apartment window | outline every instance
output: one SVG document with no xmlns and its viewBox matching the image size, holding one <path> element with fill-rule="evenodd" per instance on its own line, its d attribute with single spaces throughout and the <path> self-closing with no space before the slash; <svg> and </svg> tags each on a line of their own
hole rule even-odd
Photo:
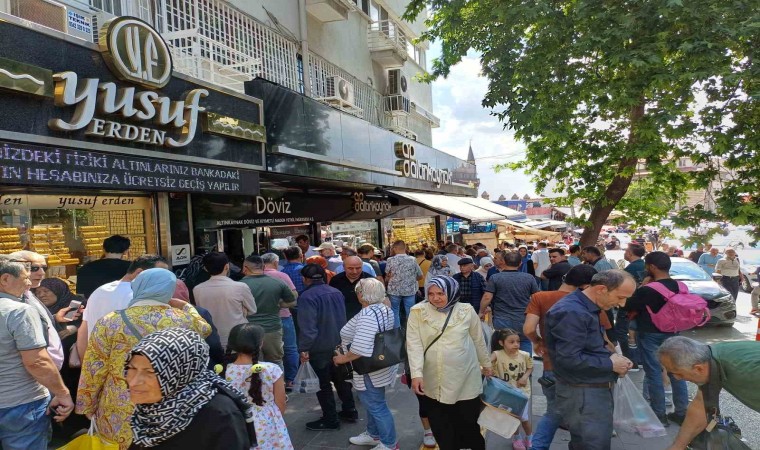
<svg viewBox="0 0 760 450">
<path fill-rule="evenodd" d="M 123 15 L 121 0 L 91 0 L 91 5 L 96 8 L 100 10 L 105 11 L 114 15 L 119 16 Z"/>
<path fill-rule="evenodd" d="M 370 15 L 370 0 L 352 0 L 353 2 L 357 7 L 359 9 L 366 15 Z"/>
<path fill-rule="evenodd" d="M 370 4 L 370 14 L 369 12 L 370 17 L 373 22 L 376 22 L 380 20 L 380 9 L 382 8 L 373 1 L 371 1 Z"/>
</svg>

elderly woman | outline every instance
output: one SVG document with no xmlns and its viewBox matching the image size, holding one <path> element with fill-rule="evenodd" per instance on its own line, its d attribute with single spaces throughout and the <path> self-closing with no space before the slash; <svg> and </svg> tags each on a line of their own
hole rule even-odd
<svg viewBox="0 0 760 450">
<path fill-rule="evenodd" d="M 132 349 L 126 364 L 125 376 L 129 389 L 130 400 L 136 406 L 131 419 L 133 439 L 130 449 L 137 450 L 146 448 L 164 450 L 182 450 L 194 448 L 208 450 L 248 450 L 256 442 L 248 419 L 252 419 L 252 410 L 244 395 L 227 382 L 208 370 L 209 348 L 197 332 L 180 328 L 167 328 L 150 334 L 144 338 Z"/>
<path fill-rule="evenodd" d="M 449 267 L 448 257 L 445 255 L 435 255 L 432 260 L 431 264 L 426 275 L 424 287 L 426 292 L 431 283 L 431 281 L 434 277 L 441 276 L 451 276 L 452 272 L 451 267 Z"/>
<path fill-rule="evenodd" d="M 335 364 L 341 364 L 356 360 L 362 357 L 369 357 L 373 355 L 375 334 L 394 328 L 394 313 L 385 303 L 386 293 L 383 283 L 374 278 L 360 279 L 355 288 L 362 310 L 347 322 L 340 332 L 342 345 L 349 352 L 333 357 Z M 393 383 L 397 372 L 397 365 L 362 375 L 354 373 L 353 383 L 361 401 L 367 409 L 367 430 L 359 435 L 348 439 L 352 444 L 365 446 L 372 445 L 375 450 L 397 449 L 397 437 L 392 414 L 387 405 L 385 395 L 385 387 Z"/>
<path fill-rule="evenodd" d="M 174 327 L 185 328 L 198 333 L 205 338 L 211 331 L 210 325 L 200 316 L 192 305 L 171 297 L 176 288 L 176 276 L 167 269 L 155 268 L 142 271 L 132 283 L 133 298 L 127 309 L 110 313 L 98 321 L 90 337 L 84 359 L 77 397 L 76 412 L 94 419 L 101 437 L 118 444 L 120 449 L 127 449 L 132 441 L 132 432 L 129 425 L 129 419 L 133 411 L 124 377 L 124 362 L 134 346 L 145 336 L 157 330 Z"/>
<path fill-rule="evenodd" d="M 481 373 L 486 376 L 491 376 L 491 364 L 478 315 L 469 304 L 459 304 L 459 286 L 452 277 L 438 276 L 431 279 L 427 291 L 427 301 L 418 304 L 413 307 L 407 324 L 407 351 L 412 380 L 412 388 L 424 401 L 434 436 L 441 450 L 457 450 L 465 448 L 476 450 L 484 450 L 485 444 L 477 422 L 481 406 L 479 397 L 482 389 Z"/>
<path fill-rule="evenodd" d="M 482 275 L 486 280 L 488 276 L 488 272 L 493 266 L 494 268 L 494 263 L 493 258 L 489 257 L 482 257 L 479 262 L 480 262 L 479 268 L 475 271 Z"/>
</svg>

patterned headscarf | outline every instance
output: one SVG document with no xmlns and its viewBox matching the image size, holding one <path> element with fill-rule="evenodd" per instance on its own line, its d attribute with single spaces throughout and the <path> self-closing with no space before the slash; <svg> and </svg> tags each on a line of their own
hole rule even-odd
<svg viewBox="0 0 760 450">
<path fill-rule="evenodd" d="M 131 306 L 135 303 L 142 300 L 152 300 L 168 304 L 174 293 L 177 286 L 176 277 L 171 271 L 161 268 L 153 268 L 142 271 L 132 282 L 131 285 L 133 292 L 133 298 L 129 305 Z"/>
<path fill-rule="evenodd" d="M 430 284 L 426 288 L 426 294 L 428 294 L 430 287 L 435 286 L 441 289 L 446 295 L 448 300 L 445 306 L 436 309 L 440 312 L 448 312 L 460 299 L 458 282 L 454 279 L 448 276 L 436 276 L 430 280 Z"/>
<path fill-rule="evenodd" d="M 46 278 L 41 280 L 40 287 L 48 288 L 57 298 L 56 303 L 53 305 L 48 307 L 48 310 L 54 315 L 60 310 L 68 306 L 72 300 L 82 300 L 82 297 L 74 295 L 70 290 L 67 283 L 59 278 Z"/>
<path fill-rule="evenodd" d="M 448 257 L 445 255 L 435 255 L 432 260 L 431 265 L 428 272 L 431 276 L 451 276 L 451 267 L 443 267 L 443 261 L 448 261 Z"/>
<path fill-rule="evenodd" d="M 209 358 L 209 347 L 197 332 L 181 328 L 167 328 L 150 334 L 141 340 L 132 350 L 127 362 L 135 355 L 142 355 L 149 360 L 156 374 L 163 398 L 157 403 L 136 405 L 131 421 L 134 443 L 146 447 L 153 447 L 186 429 L 190 424 L 197 413 L 218 394 L 227 395 L 235 401 L 249 424 L 253 422 L 253 412 L 244 395 L 229 383 L 207 369 Z"/>
</svg>

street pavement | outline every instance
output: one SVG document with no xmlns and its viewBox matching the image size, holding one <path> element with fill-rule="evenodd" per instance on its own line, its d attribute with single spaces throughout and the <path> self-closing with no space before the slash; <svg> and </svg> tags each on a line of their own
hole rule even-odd
<svg viewBox="0 0 760 450">
<path fill-rule="evenodd" d="M 336 449 L 349 449 L 356 450 L 369 448 L 351 445 L 348 438 L 360 434 L 366 428 L 366 414 L 357 398 L 357 407 L 360 412 L 360 422 L 353 424 L 344 423 L 338 431 L 318 432 L 306 430 L 305 423 L 319 419 L 321 412 L 315 394 L 291 394 L 285 418 L 294 447 L 299 450 Z M 401 450 L 415 450 L 421 447 L 422 429 L 417 412 L 418 405 L 415 397 L 407 387 L 398 382 L 386 394 L 394 418 Z M 757 318 L 749 315 L 750 295 L 742 292 L 737 305 L 738 318 L 734 327 L 712 327 L 688 332 L 683 335 L 709 343 L 742 340 L 754 340 L 758 323 Z M 732 416 L 740 427 L 751 448 L 760 450 L 760 434 L 756 425 L 760 423 L 760 413 L 751 410 L 725 391 L 721 395 L 720 405 L 724 415 Z M 665 450 L 678 432 L 678 425 L 672 424 L 667 430 L 668 436 L 644 439 L 637 435 L 620 432 L 613 440 L 611 450 L 631 450 L 636 449 Z M 545 410 L 546 402 L 536 381 L 542 370 L 541 363 L 536 361 L 533 380 L 533 422 L 534 428 Z M 487 437 L 487 450 L 511 449 L 510 443 L 496 435 L 490 433 Z M 551 446 L 552 450 L 567 449 L 570 437 L 568 432 L 559 429 Z M 644 374 L 642 370 L 629 375 L 640 389 Z M 695 394 L 696 386 L 689 383 L 691 397 Z"/>
</svg>

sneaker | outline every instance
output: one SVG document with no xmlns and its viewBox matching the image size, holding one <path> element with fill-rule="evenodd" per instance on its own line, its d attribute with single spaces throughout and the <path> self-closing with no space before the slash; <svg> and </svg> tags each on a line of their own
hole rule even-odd
<svg viewBox="0 0 760 450">
<path fill-rule="evenodd" d="M 523 439 L 523 444 L 525 445 L 526 449 L 532 449 L 532 438 L 530 437 L 525 437 L 524 441 Z"/>
<path fill-rule="evenodd" d="M 340 427 L 340 423 L 337 421 L 334 422 L 328 421 L 324 418 L 319 419 L 319 420 L 307 423 L 306 426 L 307 429 L 313 431 L 329 431 L 338 430 Z"/>
<path fill-rule="evenodd" d="M 338 415 L 339 419 L 346 422 L 351 423 L 356 423 L 358 420 L 358 411 L 356 410 L 343 410 L 338 413 Z"/>
<path fill-rule="evenodd" d="M 666 416 L 668 420 L 673 422 L 681 426 L 683 422 L 685 419 L 685 415 L 681 415 L 674 413 L 670 413 Z"/>
<path fill-rule="evenodd" d="M 670 426 L 670 424 L 667 416 L 665 415 L 663 416 L 657 416 L 663 426 L 664 427 L 666 428 Z"/>
<path fill-rule="evenodd" d="M 513 450 L 527 450 L 523 440 L 519 438 L 515 437 L 517 438 L 513 438 L 512 442 L 512 446 Z"/>
<path fill-rule="evenodd" d="M 292 381 L 290 381 L 285 383 L 285 389 L 286 393 L 292 393 L 294 388 L 294 382 Z"/>
<path fill-rule="evenodd" d="M 399 446 L 398 443 L 391 447 L 388 447 L 381 443 L 379 443 L 379 444 L 371 449 L 372 450 L 399 450 Z"/>
<path fill-rule="evenodd" d="M 357 436 L 351 437 L 350 436 L 349 441 L 351 444 L 363 446 L 374 446 L 380 444 L 380 440 L 379 437 L 373 437 L 369 435 L 367 431 L 366 431 Z"/>
<path fill-rule="evenodd" d="M 437 445 L 436 441 L 432 432 L 433 431 L 429 431 L 424 433 L 423 440 L 423 446 L 426 448 L 435 448 Z"/>
</svg>

